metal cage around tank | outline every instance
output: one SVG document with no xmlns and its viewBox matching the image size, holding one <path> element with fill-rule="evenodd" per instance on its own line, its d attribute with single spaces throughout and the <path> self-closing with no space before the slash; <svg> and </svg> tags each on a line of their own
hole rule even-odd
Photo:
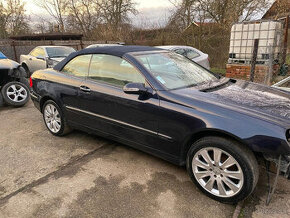
<svg viewBox="0 0 290 218">
<path fill-rule="evenodd" d="M 281 21 L 267 20 L 259 20 L 261 21 L 256 21 L 237 23 L 233 25 L 231 29 L 231 33 L 228 64 L 239 64 L 237 63 L 245 64 L 250 64 L 253 53 L 254 43 L 255 39 L 259 40 L 257 56 L 257 64 L 267 64 L 272 54 L 273 61 L 278 62 L 282 49 L 283 24 Z"/>
</svg>

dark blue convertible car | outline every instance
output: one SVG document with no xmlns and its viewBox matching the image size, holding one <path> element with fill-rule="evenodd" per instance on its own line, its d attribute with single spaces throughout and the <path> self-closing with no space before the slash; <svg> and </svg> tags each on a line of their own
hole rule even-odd
<svg viewBox="0 0 290 218">
<path fill-rule="evenodd" d="M 257 157 L 263 157 L 276 160 L 281 154 L 285 174 L 289 173 L 289 168 L 285 167 L 289 163 L 290 147 L 290 96 L 288 92 L 249 82 L 221 77 L 216 75 L 181 55 L 157 48 L 137 46 L 117 46 L 85 49 L 72 54 L 52 69 L 37 71 L 31 76 L 32 98 L 35 105 L 43 114 L 44 121 L 48 129 L 53 135 L 60 136 L 66 134 L 72 129 L 79 129 L 116 140 L 162 158 L 178 165 L 186 165 L 188 173 L 194 183 L 207 195 L 222 202 L 232 203 L 243 199 L 251 193 L 257 184 L 259 173 Z"/>
</svg>

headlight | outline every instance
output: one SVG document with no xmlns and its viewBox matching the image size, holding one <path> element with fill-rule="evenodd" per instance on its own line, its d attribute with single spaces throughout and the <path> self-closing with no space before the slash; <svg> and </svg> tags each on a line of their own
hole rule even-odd
<svg viewBox="0 0 290 218">
<path fill-rule="evenodd" d="M 48 68 L 52 68 L 59 62 L 51 59 L 47 59 L 47 66 Z"/>
</svg>

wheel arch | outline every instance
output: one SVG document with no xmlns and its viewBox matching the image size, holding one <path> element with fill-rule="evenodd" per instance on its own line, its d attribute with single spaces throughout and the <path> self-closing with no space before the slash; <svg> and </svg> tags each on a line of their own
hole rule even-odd
<svg viewBox="0 0 290 218">
<path fill-rule="evenodd" d="M 28 65 L 24 62 L 22 62 L 21 65 L 25 70 L 27 75 L 28 78 L 30 75 L 30 71 Z"/>
<path fill-rule="evenodd" d="M 247 148 L 252 151 L 255 155 L 256 157 L 256 154 L 250 147 L 247 142 L 240 138 L 228 132 L 217 129 L 206 129 L 194 133 L 192 134 L 188 137 L 187 138 L 183 144 L 181 152 L 181 165 L 184 165 L 186 160 L 187 154 L 190 148 L 195 142 L 204 137 L 211 136 L 216 136 L 225 138 L 230 139 L 237 142 L 243 146 Z"/>
<path fill-rule="evenodd" d="M 40 100 L 40 110 L 42 114 L 43 107 L 45 102 L 49 100 L 51 100 L 57 103 L 58 105 L 58 101 L 57 101 L 51 96 L 45 95 L 47 96 L 43 96 Z"/>
</svg>

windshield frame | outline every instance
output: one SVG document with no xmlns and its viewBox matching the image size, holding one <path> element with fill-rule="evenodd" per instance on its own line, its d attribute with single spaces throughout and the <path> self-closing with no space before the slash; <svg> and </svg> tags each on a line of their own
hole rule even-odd
<svg viewBox="0 0 290 218">
<path fill-rule="evenodd" d="M 187 59 L 188 60 L 198 67 L 202 68 L 210 74 L 214 76 L 218 80 L 219 80 L 224 77 L 212 72 L 206 68 L 202 66 L 194 61 L 188 58 L 187 57 L 170 50 L 154 50 L 150 51 L 134 52 L 132 52 L 126 53 L 128 54 L 134 58 L 143 68 L 153 78 L 162 88 L 161 90 L 159 89 L 156 90 L 162 91 L 164 90 L 168 91 L 171 90 L 175 90 L 187 88 L 202 85 L 208 83 L 206 82 L 200 83 L 187 86 L 180 87 L 174 88 L 169 88 L 165 86 L 157 79 L 155 77 L 150 70 L 145 67 L 138 59 L 137 56 L 147 55 L 149 54 L 168 53 L 173 53 Z M 213 81 L 215 81 L 214 79 Z"/>
</svg>

